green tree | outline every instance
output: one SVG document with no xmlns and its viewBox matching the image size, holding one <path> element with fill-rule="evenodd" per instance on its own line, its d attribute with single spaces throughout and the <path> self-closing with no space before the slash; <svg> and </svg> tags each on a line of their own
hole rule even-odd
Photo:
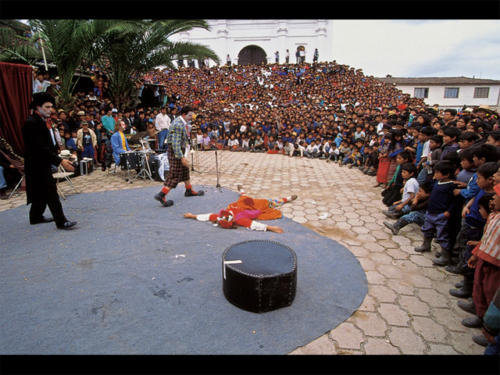
<svg viewBox="0 0 500 375">
<path fill-rule="evenodd" d="M 18 63 L 32 65 L 43 60 L 43 56 L 36 36 L 28 37 L 21 34 L 19 29 L 14 26 L 16 21 L 7 22 L 5 20 L 0 27 L 0 61 L 5 62 Z M 47 59 L 51 58 L 50 54 Z M 26 26 L 28 31 L 28 26 Z"/>
<path fill-rule="evenodd" d="M 78 79 L 73 80 L 75 74 L 80 67 L 83 61 L 91 56 L 91 52 L 96 39 L 103 34 L 107 29 L 106 24 L 100 22 L 96 23 L 91 20 L 42 19 L 44 20 L 31 20 L 30 23 L 36 37 L 37 33 L 44 42 L 47 51 L 50 55 L 57 68 L 61 86 L 58 99 L 58 105 L 66 109 L 70 109 L 74 101 L 72 94 Z"/>
<path fill-rule="evenodd" d="M 182 42 L 173 42 L 168 39 L 173 35 L 196 28 L 209 29 L 208 24 L 203 20 L 164 20 L 126 21 L 114 20 L 108 27 L 106 32 L 95 42 L 93 51 L 94 55 L 92 61 L 100 61 L 100 66 L 106 70 L 110 83 L 109 89 L 112 102 L 119 107 L 128 106 L 134 103 L 137 97 L 134 77 L 138 77 L 158 66 L 162 65 L 174 68 L 172 61 L 179 59 L 198 59 L 209 58 L 219 63 L 218 57 L 210 48 L 198 44 Z"/>
</svg>

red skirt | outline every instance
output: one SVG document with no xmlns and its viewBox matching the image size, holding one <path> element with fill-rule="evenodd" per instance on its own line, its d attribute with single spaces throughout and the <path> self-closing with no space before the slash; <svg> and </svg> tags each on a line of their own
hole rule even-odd
<svg viewBox="0 0 500 375">
<path fill-rule="evenodd" d="M 388 175 L 390 164 L 390 159 L 386 157 L 379 159 L 379 162 L 377 172 L 376 179 L 378 183 L 387 183 L 388 181 Z"/>
</svg>

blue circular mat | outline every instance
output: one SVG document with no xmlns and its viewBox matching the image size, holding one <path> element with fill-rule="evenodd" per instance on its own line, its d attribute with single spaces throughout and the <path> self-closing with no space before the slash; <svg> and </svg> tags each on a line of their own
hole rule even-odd
<svg viewBox="0 0 500 375">
<path fill-rule="evenodd" d="M 0 354 L 284 354 L 308 343 L 332 329 L 349 317 L 361 304 L 367 292 L 366 277 L 357 259 L 343 246 L 287 218 L 276 220 L 273 224 L 284 228 L 284 234 L 251 231 L 243 228 L 224 230 L 207 223 L 182 218 L 184 212 L 201 213 L 216 212 L 238 198 L 238 194 L 230 190 L 204 186 L 195 186 L 206 191 L 203 197 L 183 197 L 184 189 L 180 186 L 168 195 L 176 203 L 171 207 L 162 207 L 152 196 L 161 188 L 157 187 L 72 195 L 62 204 L 69 219 L 78 221 L 78 229 L 73 231 L 58 231 L 53 223 L 30 226 L 28 222 L 28 205 L 0 213 L 0 307 Z M 239 309 L 225 299 L 222 290 L 221 255 L 228 246 L 243 241 L 256 239 L 277 241 L 293 249 L 298 261 L 297 293 L 292 306 L 262 314 L 256 314 Z"/>
</svg>

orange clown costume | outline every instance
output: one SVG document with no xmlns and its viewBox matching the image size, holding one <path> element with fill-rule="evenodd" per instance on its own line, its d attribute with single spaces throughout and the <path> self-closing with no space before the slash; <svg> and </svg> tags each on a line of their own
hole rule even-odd
<svg viewBox="0 0 500 375">
<path fill-rule="evenodd" d="M 268 230 L 280 233 L 284 231 L 279 227 L 271 226 L 257 221 L 256 219 L 264 221 L 278 219 L 282 217 L 282 213 L 278 208 L 286 203 L 296 199 L 296 195 L 289 197 L 282 198 L 278 200 L 268 199 L 257 199 L 248 196 L 238 187 L 241 194 L 240 198 L 235 202 L 230 203 L 226 208 L 217 213 L 200 214 L 196 215 L 189 213 L 184 214 L 184 218 L 192 218 L 201 221 L 209 221 L 223 228 L 228 229 L 238 226 L 246 227 L 247 229 L 259 231 L 266 231 Z"/>
</svg>

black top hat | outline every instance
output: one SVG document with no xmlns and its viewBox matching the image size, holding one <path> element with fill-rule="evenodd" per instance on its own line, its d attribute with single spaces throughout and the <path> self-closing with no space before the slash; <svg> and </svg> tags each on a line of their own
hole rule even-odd
<svg viewBox="0 0 500 375">
<path fill-rule="evenodd" d="M 49 102 L 55 105 L 55 99 L 49 94 L 45 92 L 39 92 L 41 93 L 37 93 L 33 94 L 33 100 L 28 108 L 32 109 L 36 109 L 37 106 L 41 106 L 45 103 Z"/>
</svg>

